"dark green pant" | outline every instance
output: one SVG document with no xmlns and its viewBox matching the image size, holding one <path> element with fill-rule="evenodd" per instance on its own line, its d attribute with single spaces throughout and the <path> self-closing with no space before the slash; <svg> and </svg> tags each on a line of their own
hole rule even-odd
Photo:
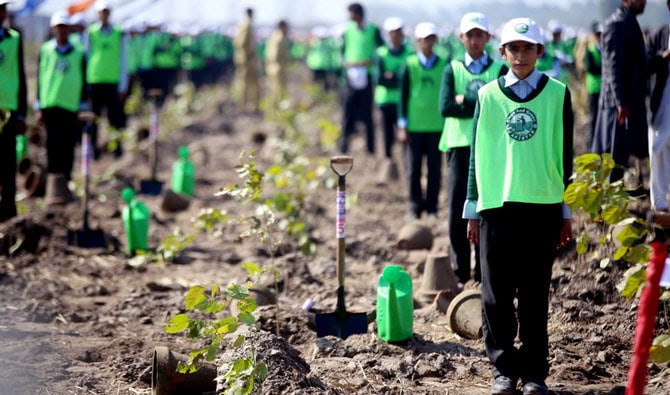
<svg viewBox="0 0 670 395">
<path fill-rule="evenodd" d="M 15 200 L 16 190 L 16 143 L 17 123 L 15 117 L 11 116 L 8 121 L 1 130 L 0 139 L 0 223 L 17 215 Z"/>
</svg>

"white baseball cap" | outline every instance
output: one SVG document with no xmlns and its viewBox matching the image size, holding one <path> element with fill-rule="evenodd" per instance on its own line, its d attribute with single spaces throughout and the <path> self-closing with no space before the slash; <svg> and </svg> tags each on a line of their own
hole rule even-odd
<svg viewBox="0 0 670 395">
<path fill-rule="evenodd" d="M 54 27 L 60 25 L 70 25 L 70 18 L 69 14 L 65 11 L 59 11 L 55 13 L 51 16 L 50 23 L 50 27 Z"/>
<path fill-rule="evenodd" d="M 78 12 L 80 13 L 76 13 L 70 17 L 70 24 L 73 25 L 80 25 L 84 26 L 88 24 L 87 23 L 86 17 L 83 12 Z"/>
<path fill-rule="evenodd" d="M 104 0 L 97 0 L 95 4 L 95 10 L 98 12 L 100 12 L 104 10 L 111 10 L 111 6 L 110 6 L 109 2 L 108 2 Z"/>
<path fill-rule="evenodd" d="M 500 47 L 508 43 L 516 41 L 523 41 L 535 44 L 544 45 L 544 42 L 541 30 L 538 24 L 530 18 L 516 18 L 507 22 L 504 26 L 501 34 Z"/>
<path fill-rule="evenodd" d="M 563 31 L 563 25 L 557 20 L 550 20 L 547 25 L 547 30 L 551 33 L 558 33 Z"/>
<path fill-rule="evenodd" d="M 5 5 L 10 3 L 12 1 L 8 0 L 0 0 L 0 5 Z"/>
<path fill-rule="evenodd" d="M 397 17 L 389 17 L 384 21 L 383 25 L 383 29 L 387 32 L 396 31 L 394 30 L 402 29 L 404 25 L 403 21 L 401 18 Z"/>
<path fill-rule="evenodd" d="M 469 12 L 464 15 L 461 20 L 460 25 L 460 33 L 466 33 L 474 29 L 479 29 L 486 32 L 489 32 L 489 26 L 488 21 L 485 15 L 481 13 L 477 12 Z"/>
<path fill-rule="evenodd" d="M 433 23 L 429 22 L 422 22 L 417 24 L 414 32 L 415 38 L 419 39 L 423 39 L 428 37 L 432 35 L 438 36 L 438 31 L 436 27 Z"/>
</svg>

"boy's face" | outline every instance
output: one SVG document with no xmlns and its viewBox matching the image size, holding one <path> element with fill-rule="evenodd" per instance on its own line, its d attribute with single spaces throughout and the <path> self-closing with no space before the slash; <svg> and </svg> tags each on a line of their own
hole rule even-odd
<svg viewBox="0 0 670 395">
<path fill-rule="evenodd" d="M 391 31 L 388 33 L 390 41 L 394 47 L 398 47 L 403 43 L 404 39 L 404 34 L 402 29 L 398 29 Z"/>
<path fill-rule="evenodd" d="M 486 45 L 490 37 L 490 34 L 480 29 L 475 28 L 465 33 L 460 33 L 460 39 L 464 46 L 468 54 L 475 59 L 480 58 L 483 54 Z"/>
<path fill-rule="evenodd" d="M 420 39 L 418 39 L 418 46 L 421 51 L 425 54 L 431 54 L 432 52 L 433 47 L 435 44 L 437 40 L 437 36 L 435 35 L 430 35 L 430 36 Z"/>
<path fill-rule="evenodd" d="M 60 24 L 53 27 L 52 26 L 52 31 L 57 41 L 62 42 L 66 42 L 68 39 L 68 37 L 70 30 L 69 26 L 62 24 Z"/>
<path fill-rule="evenodd" d="M 522 79 L 525 78 L 534 70 L 537 59 L 544 53 L 544 46 L 523 41 L 514 41 L 504 45 L 500 50 L 500 53 L 503 59 L 505 59 L 516 76 Z"/>
</svg>

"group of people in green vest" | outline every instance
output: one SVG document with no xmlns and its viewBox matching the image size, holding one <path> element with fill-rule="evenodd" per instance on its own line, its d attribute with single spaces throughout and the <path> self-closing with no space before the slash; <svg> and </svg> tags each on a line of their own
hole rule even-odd
<svg viewBox="0 0 670 395">
<path fill-rule="evenodd" d="M 452 265 L 460 282 L 481 282 L 485 347 L 492 366 L 492 395 L 515 395 L 520 379 L 524 395 L 546 395 L 548 391 L 545 381 L 548 374 L 548 303 L 551 269 L 557 248 L 572 240 L 570 209 L 563 203 L 563 194 L 572 173 L 574 119 L 570 92 L 565 83 L 540 71 L 546 53 L 567 65 L 570 61 L 555 47 L 558 37 L 547 43 L 538 24 L 530 18 L 514 18 L 504 25 L 497 49 L 490 46 L 491 32 L 486 16 L 477 12 L 466 13 L 461 19 L 458 36 L 462 50 L 449 50 L 450 59 L 437 49 L 441 34 L 433 23 L 423 22 L 414 26 L 414 46 L 405 40 L 403 22 L 398 18 L 387 18 L 383 27 L 388 39 L 381 43 L 379 29 L 364 19 L 362 6 L 356 3 L 349 6 L 350 20 L 343 37 L 343 69 L 344 85 L 341 151 L 346 153 L 355 122 L 360 121 L 367 127 L 367 151 L 374 155 L 374 138 L 371 111 L 374 102 L 382 114 L 386 159 L 391 160 L 393 142 L 403 144 L 410 220 L 425 216 L 437 220 L 438 196 L 442 180 L 442 155 L 447 154 L 447 178 L 448 221 Z M 426 187 L 422 188 L 422 168 L 427 168 Z M 517 328 L 522 347 L 516 347 Z M 470 262 L 474 245 L 475 263 Z"/>
</svg>

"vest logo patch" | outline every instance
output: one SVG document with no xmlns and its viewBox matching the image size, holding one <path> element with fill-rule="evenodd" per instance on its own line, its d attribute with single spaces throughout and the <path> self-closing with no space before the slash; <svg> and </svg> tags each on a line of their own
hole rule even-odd
<svg viewBox="0 0 670 395">
<path fill-rule="evenodd" d="M 469 82 L 466 86 L 466 90 L 467 94 L 476 96 L 479 89 L 487 83 L 484 80 L 480 79 L 474 79 Z"/>
<path fill-rule="evenodd" d="M 1 50 L 0 53 L 0 65 L 2 65 L 4 61 L 5 57 L 4 53 Z"/>
<path fill-rule="evenodd" d="M 538 125 L 536 116 L 532 111 L 526 108 L 518 108 L 511 112 L 506 118 L 506 130 L 510 137 L 518 141 L 526 141 L 532 138 L 537 131 Z"/>
<path fill-rule="evenodd" d="M 56 72 L 60 73 L 61 74 L 65 74 L 69 71 L 70 67 L 69 61 L 66 59 L 58 59 L 56 63 L 55 68 Z"/>
</svg>

